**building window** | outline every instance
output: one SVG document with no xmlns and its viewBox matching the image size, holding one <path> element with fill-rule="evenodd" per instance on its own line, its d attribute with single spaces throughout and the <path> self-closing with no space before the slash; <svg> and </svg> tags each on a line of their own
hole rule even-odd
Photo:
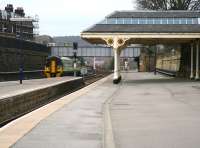
<svg viewBox="0 0 200 148">
<path fill-rule="evenodd" d="M 199 24 L 198 18 L 110 18 L 106 19 L 99 24 Z"/>
<path fill-rule="evenodd" d="M 198 22 L 198 18 L 193 18 L 193 24 L 200 24 Z"/>
<path fill-rule="evenodd" d="M 147 24 L 154 24 L 154 22 L 152 18 L 147 18 Z"/>
<path fill-rule="evenodd" d="M 140 20 L 139 18 L 139 24 L 146 24 L 146 19 L 145 18 L 141 18 Z"/>
<path fill-rule="evenodd" d="M 132 20 L 132 24 L 138 24 L 138 20 L 140 19 L 137 18 L 133 18 Z"/>
<path fill-rule="evenodd" d="M 117 18 L 117 24 L 124 24 L 124 19 L 122 18 Z"/>
<path fill-rule="evenodd" d="M 159 19 L 155 19 L 154 21 L 154 24 L 161 24 L 161 19 L 157 18 Z"/>
<path fill-rule="evenodd" d="M 174 24 L 174 22 L 173 18 L 169 18 L 168 20 L 168 24 Z"/>
<path fill-rule="evenodd" d="M 193 24 L 193 22 L 192 18 L 188 18 L 187 20 L 187 24 Z"/>
<path fill-rule="evenodd" d="M 168 19 L 166 18 L 162 18 L 164 19 L 160 19 L 162 20 L 162 24 L 168 24 Z"/>
<path fill-rule="evenodd" d="M 179 23 L 180 19 L 178 18 L 174 18 L 174 24 L 180 24 L 180 21 Z"/>
<path fill-rule="evenodd" d="M 116 22 L 117 22 L 115 18 L 110 18 L 108 19 L 107 20 L 107 24 L 116 24 Z"/>
<path fill-rule="evenodd" d="M 131 18 L 125 18 L 124 20 L 124 24 L 131 24 Z"/>
<path fill-rule="evenodd" d="M 187 24 L 186 18 L 182 18 L 180 22 L 182 23 L 180 24 Z"/>
</svg>

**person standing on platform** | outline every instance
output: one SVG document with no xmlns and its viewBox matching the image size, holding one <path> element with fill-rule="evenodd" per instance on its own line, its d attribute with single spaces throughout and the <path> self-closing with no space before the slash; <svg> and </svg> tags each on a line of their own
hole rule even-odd
<svg viewBox="0 0 200 148">
<path fill-rule="evenodd" d="M 128 71 L 129 69 L 128 64 L 129 66 L 128 61 L 129 60 L 125 60 L 124 65 L 125 63 L 125 71 Z"/>
</svg>

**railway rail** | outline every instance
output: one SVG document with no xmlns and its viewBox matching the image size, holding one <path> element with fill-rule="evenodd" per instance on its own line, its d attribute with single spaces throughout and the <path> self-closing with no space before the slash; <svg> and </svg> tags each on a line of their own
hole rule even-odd
<svg viewBox="0 0 200 148">
<path fill-rule="evenodd" d="M 99 74 L 96 74 L 83 77 L 84 82 L 86 86 L 91 84 L 95 82 L 96 81 L 97 81 L 102 78 L 110 74 L 111 73 L 103 73 Z"/>
</svg>

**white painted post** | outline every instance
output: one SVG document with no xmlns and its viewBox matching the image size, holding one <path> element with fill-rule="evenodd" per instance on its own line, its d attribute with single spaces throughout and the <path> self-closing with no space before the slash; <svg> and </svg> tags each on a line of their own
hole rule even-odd
<svg viewBox="0 0 200 148">
<path fill-rule="evenodd" d="M 2 32 L 5 32 L 4 24 L 2 24 Z"/>
<path fill-rule="evenodd" d="M 196 74 L 195 79 L 198 80 L 199 78 L 199 39 L 196 44 Z"/>
<path fill-rule="evenodd" d="M 14 29 L 13 28 L 13 24 L 11 30 L 12 34 Z"/>
<path fill-rule="evenodd" d="M 96 70 L 96 57 L 94 57 L 93 62 L 93 69 Z"/>
<path fill-rule="evenodd" d="M 125 42 L 129 39 L 125 38 L 120 38 L 116 36 L 115 36 L 111 38 L 106 38 L 102 39 L 105 40 L 108 46 L 109 45 L 111 47 L 113 47 L 114 57 L 114 70 L 113 83 L 116 84 L 120 82 L 121 81 L 120 66 L 120 55 L 122 47 L 126 46 L 125 45 Z"/>
<path fill-rule="evenodd" d="M 194 53 L 193 49 L 194 51 L 193 43 L 191 43 L 191 70 L 190 79 L 193 79 L 194 78 L 194 74 L 193 63 L 194 65 L 193 60 Z"/>
<path fill-rule="evenodd" d="M 119 77 L 121 76 L 120 72 L 121 73 L 120 60 L 120 55 L 121 51 L 120 53 L 119 48 L 117 52 L 118 65 L 118 69 Z"/>
<path fill-rule="evenodd" d="M 120 50 L 116 48 L 115 50 L 115 48 L 113 49 L 114 53 L 114 78 L 113 76 L 114 81 L 117 81 L 119 79 L 120 75 L 120 66 L 119 68 L 120 62 L 120 57 L 119 59 L 120 55 L 119 57 L 119 51 L 117 50 Z"/>
</svg>

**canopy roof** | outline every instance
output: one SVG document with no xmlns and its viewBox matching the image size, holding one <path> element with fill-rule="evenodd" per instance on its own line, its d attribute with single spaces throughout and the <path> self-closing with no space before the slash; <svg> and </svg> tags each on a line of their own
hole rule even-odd
<svg viewBox="0 0 200 148">
<path fill-rule="evenodd" d="M 82 32 L 85 33 L 200 33 L 200 26 L 199 24 L 189 25 L 160 25 L 140 24 L 136 25 L 122 24 L 124 25 L 118 24 L 97 24 L 85 31 Z"/>
<path fill-rule="evenodd" d="M 199 18 L 200 16 L 200 11 L 188 11 L 180 10 L 182 11 L 178 10 L 174 10 L 172 11 L 116 11 L 106 17 L 107 18 L 150 18 L 154 17 L 161 18 L 170 18 L 168 17 L 177 18 L 197 18 L 195 17 Z"/>
<path fill-rule="evenodd" d="M 115 19 L 111 20 L 109 24 L 107 20 L 96 24 L 89 28 L 85 30 L 81 33 L 81 37 L 91 43 L 96 44 L 106 44 L 105 38 L 112 38 L 116 37 L 121 38 L 128 38 L 127 42 L 131 44 L 147 44 L 155 42 L 164 43 L 169 42 L 167 43 L 177 42 L 175 43 L 190 42 L 196 39 L 200 39 L 200 11 L 117 11 L 107 16 L 104 20 Z M 175 19 L 179 18 L 180 19 L 192 19 L 192 22 L 188 23 L 187 22 L 183 23 L 173 24 L 168 23 L 169 21 L 168 19 L 165 25 L 162 22 L 162 18 Z M 145 24 L 139 23 L 135 25 L 132 20 L 136 18 L 138 19 L 143 18 L 147 19 Z M 153 20 L 161 18 L 160 24 L 148 24 L 147 21 L 149 19 L 153 19 Z M 122 24 L 117 22 L 119 18 L 123 18 Z M 126 18 L 130 19 L 128 23 L 124 22 Z"/>
</svg>

